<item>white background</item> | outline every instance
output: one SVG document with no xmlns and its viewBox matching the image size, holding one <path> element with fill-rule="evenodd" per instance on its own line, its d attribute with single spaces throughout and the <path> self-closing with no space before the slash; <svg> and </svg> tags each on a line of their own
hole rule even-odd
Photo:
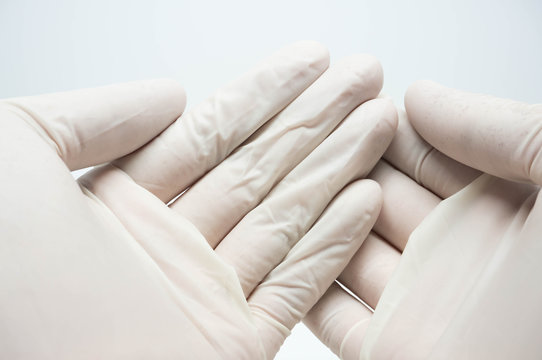
<svg viewBox="0 0 542 360">
<path fill-rule="evenodd" d="M 233 79 L 263 57 L 290 42 L 305 39 L 318 40 L 329 47 L 333 61 L 352 53 L 369 52 L 380 58 L 385 72 L 384 91 L 401 104 L 404 91 L 415 79 L 428 78 L 449 86 L 532 102 L 542 102 L 542 0 L 471 1 L 463 0 L 427 1 L 204 1 L 118 1 L 110 0 L 78 1 L 0 0 L 0 97 L 28 95 L 155 77 L 173 77 L 184 85 L 188 94 L 188 106 L 200 101 L 224 83 Z M 305 327 L 297 326 L 276 359 L 335 359 L 334 355 L 317 341 Z"/>
</svg>

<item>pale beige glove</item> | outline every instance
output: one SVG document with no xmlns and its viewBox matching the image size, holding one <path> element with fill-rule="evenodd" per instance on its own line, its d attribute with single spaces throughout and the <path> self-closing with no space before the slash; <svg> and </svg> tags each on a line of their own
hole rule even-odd
<svg viewBox="0 0 542 360">
<path fill-rule="evenodd" d="M 370 176 L 382 185 L 384 198 L 382 210 L 374 230 L 338 279 L 354 293 L 376 310 L 374 314 L 334 284 L 310 313 L 305 321 L 324 342 L 346 359 L 539 359 L 542 355 L 541 330 L 542 278 L 542 209 L 538 197 L 542 176 L 541 147 L 542 107 L 449 89 L 430 82 L 418 82 L 409 89 L 405 101 L 409 120 L 426 142 L 412 128 L 404 113 L 400 117 L 397 134 L 384 157 L 389 162 L 380 162 Z"/>
<path fill-rule="evenodd" d="M 397 125 L 396 111 L 387 100 L 369 100 L 377 96 L 382 84 L 382 71 L 376 59 L 363 55 L 349 57 L 328 69 L 328 52 L 319 44 L 304 42 L 287 47 L 177 120 L 184 107 L 184 92 L 172 81 L 153 81 L 2 101 L 0 113 L 0 200 L 0 358 L 15 359 L 271 359 L 295 323 L 304 316 L 342 270 L 366 236 L 377 217 L 381 203 L 380 189 L 374 181 L 362 180 L 388 146 Z M 75 182 L 69 170 L 107 162 Z"/>
</svg>

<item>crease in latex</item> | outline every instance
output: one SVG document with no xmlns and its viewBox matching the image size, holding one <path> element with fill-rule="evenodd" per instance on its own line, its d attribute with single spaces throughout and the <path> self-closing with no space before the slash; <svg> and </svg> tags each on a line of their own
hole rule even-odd
<svg viewBox="0 0 542 360">
<path fill-rule="evenodd" d="M 83 167 L 91 165 L 83 152 L 94 139 L 98 139 L 121 128 L 131 121 L 146 113 L 147 107 L 139 108 L 129 114 L 125 114 L 121 117 L 115 117 L 114 120 L 104 124 L 97 119 L 92 118 L 86 119 L 86 123 L 79 123 L 76 121 L 68 121 L 68 114 L 56 113 L 50 114 L 52 117 L 48 122 L 31 109 L 31 105 L 24 105 L 24 101 L 22 102 L 8 100 L 3 102 L 8 105 L 8 110 L 12 109 L 21 118 L 31 125 L 50 146 L 56 151 L 58 155 L 68 166 L 72 170 L 82 167 L 74 161 L 79 155 L 84 162 Z M 116 156 L 123 156 L 135 149 L 131 149 L 126 152 Z M 90 125 L 94 122 L 96 126 L 90 128 Z"/>
<path fill-rule="evenodd" d="M 296 216 L 289 212 L 277 212 L 274 208 L 284 209 L 279 204 L 290 198 L 301 190 L 297 187 L 302 186 L 303 188 L 312 187 L 320 189 L 317 194 L 323 193 L 318 198 L 326 199 L 330 195 L 336 195 L 337 191 L 355 178 L 364 176 L 374 164 L 363 163 L 361 168 L 365 168 L 365 172 L 359 172 L 360 158 L 365 158 L 364 152 L 360 150 L 366 146 L 374 135 L 374 130 L 380 122 L 376 122 L 369 128 L 364 130 L 362 136 L 357 136 L 355 140 L 356 146 L 350 147 L 349 151 L 343 151 L 338 154 L 329 154 L 329 162 L 323 165 L 319 164 L 319 175 L 306 178 L 306 175 L 311 172 L 306 169 L 313 165 L 311 159 L 316 158 L 319 152 L 315 149 L 300 166 L 296 171 L 285 177 L 283 181 L 268 194 L 268 200 L 263 203 L 262 210 L 265 210 L 265 214 L 257 224 L 267 223 L 269 219 L 273 219 L 278 229 L 288 240 L 289 247 L 293 241 L 303 235 L 306 231 L 316 220 L 315 214 L 321 214 L 324 204 L 323 200 L 317 201 L 320 205 L 317 211 L 304 204 L 289 209 L 301 211 Z M 304 219 L 297 222 L 298 231 L 292 232 L 289 228 L 292 219 Z M 300 181 L 300 177 L 305 176 L 304 181 Z M 341 173 L 337 173 L 336 169 L 341 169 Z"/>
<path fill-rule="evenodd" d="M 455 321 L 448 326 L 439 338 L 438 342 L 434 346 L 429 357 L 432 358 L 442 358 L 444 353 L 452 353 L 446 349 L 450 347 L 450 340 L 453 339 L 457 342 L 457 334 L 465 335 L 461 328 L 462 324 L 461 319 L 465 319 L 466 314 L 476 314 L 476 306 L 479 306 L 480 301 L 487 298 L 486 294 L 491 294 L 494 283 L 502 279 L 494 274 L 502 273 L 502 268 L 507 266 L 510 260 L 515 258 L 515 252 L 523 247 L 522 240 L 519 235 L 526 225 L 538 195 L 538 191 L 535 191 L 523 201 L 519 207 L 518 211 L 511 221 L 499 242 L 478 275 L 476 283 L 458 308 L 454 317 Z M 528 354 L 529 350 L 525 350 L 526 354 L 521 354 L 513 349 L 501 349 L 497 351 L 500 352 L 499 358 L 531 358 Z M 488 355 L 487 351 L 484 355 L 478 353 L 481 349 L 473 348 L 469 350 L 462 350 L 464 353 L 457 355 L 462 357 L 467 355 L 477 359 L 481 356 L 490 356 L 496 358 L 495 353 Z M 521 335 L 527 342 L 525 349 L 529 349 L 528 336 Z M 516 334 L 521 334 L 523 330 L 519 328 L 514 330 Z M 464 343 L 464 339 L 461 339 L 462 344 L 461 348 L 466 349 Z M 516 281 L 523 281 L 520 277 Z M 488 331 L 495 331 L 495 329 L 488 329 Z M 520 306 L 519 304 L 511 304 Z"/>
<path fill-rule="evenodd" d="M 283 108 L 297 99 L 300 95 L 284 100 L 280 103 L 274 105 L 272 111 L 268 109 L 274 102 L 268 99 L 282 98 L 274 94 L 283 92 L 285 88 L 292 89 L 299 88 L 299 84 L 306 83 L 303 88 L 307 88 L 321 76 L 322 69 L 317 58 L 307 61 L 302 65 L 298 64 L 301 59 L 295 58 L 296 64 L 285 63 L 280 66 L 267 66 L 264 72 L 260 65 L 254 71 L 244 75 L 242 79 L 232 83 L 217 91 L 210 99 L 199 105 L 187 114 L 187 118 L 183 122 L 191 136 L 187 136 L 192 149 L 206 149 L 207 153 L 199 151 L 197 159 L 199 163 L 207 163 L 206 169 L 210 169 L 213 164 L 226 157 L 233 149 L 233 141 L 241 143 L 251 136 L 243 126 L 234 126 L 245 123 L 244 119 L 251 118 L 259 118 L 258 122 L 250 125 L 256 130 L 270 121 Z M 256 96 L 257 102 L 242 101 L 247 98 L 246 93 L 238 90 L 235 85 L 240 83 L 249 81 L 258 87 L 248 87 L 255 95 L 266 93 L 266 97 Z M 271 88 L 275 89 L 274 93 L 267 94 L 264 84 L 272 84 Z M 247 133 L 240 142 L 238 136 L 232 136 L 236 132 Z M 234 96 L 240 98 L 233 101 L 229 99 L 223 99 Z M 213 147 L 206 146 L 211 143 L 217 145 Z M 243 111 L 239 113 L 239 107 L 243 107 Z M 269 81 L 269 77 L 274 77 L 273 81 Z M 232 122 L 232 113 L 236 115 Z M 201 121 L 202 116 L 207 121 Z M 216 152 L 211 156 L 210 152 Z M 271 72 L 275 76 L 270 76 Z"/>
<path fill-rule="evenodd" d="M 15 119 L 21 119 L 35 131 L 44 141 L 47 144 L 52 148 L 60 158 L 63 158 L 62 154 L 66 146 L 63 142 L 59 141 L 55 141 L 53 136 L 43 124 L 43 120 L 29 109 L 15 102 L 3 100 L 1 104 L 3 104 L 2 109 L 3 109 L 15 115 Z"/>
<path fill-rule="evenodd" d="M 362 358 L 370 358 L 382 353 L 384 341 L 390 341 L 389 336 L 394 333 L 393 327 L 395 315 L 400 315 L 401 308 L 407 295 L 413 296 L 416 288 L 417 279 L 422 279 L 422 272 L 431 271 L 425 264 L 423 258 L 417 259 L 421 255 L 425 257 L 448 255 L 438 248 L 444 249 L 448 246 L 464 246 L 464 251 L 473 252 L 474 256 L 483 256 L 484 260 L 479 260 L 480 264 L 471 263 L 475 258 L 458 259 L 463 261 L 475 271 L 470 278 L 462 278 L 466 274 L 459 274 L 460 278 L 455 280 L 468 280 L 468 284 L 448 284 L 451 288 L 462 289 L 456 296 L 457 304 L 443 297 L 442 293 L 447 294 L 444 288 L 438 290 L 434 301 L 444 300 L 449 302 L 443 307 L 430 305 L 434 310 L 445 311 L 441 314 L 448 318 L 442 332 L 434 334 L 434 338 L 427 343 L 429 347 L 437 343 L 447 329 L 454 321 L 454 314 L 460 312 L 462 305 L 471 295 L 469 288 L 479 291 L 478 286 L 490 267 L 495 265 L 507 245 L 506 235 L 493 239 L 486 234 L 481 240 L 489 242 L 487 246 L 478 244 L 479 236 L 471 241 L 456 235 L 446 235 L 441 239 L 438 234 L 448 230 L 454 231 L 454 224 L 448 223 L 449 229 L 438 228 L 448 216 L 452 222 L 458 219 L 460 223 L 465 221 L 463 212 L 476 203 L 479 195 L 483 193 L 493 185 L 495 181 L 505 181 L 484 174 L 456 195 L 445 201 L 413 232 L 406 248 L 399 267 L 392 277 L 381 298 L 363 344 Z M 515 214 L 516 208 L 525 206 L 525 202 L 512 205 L 504 205 L 504 214 L 514 214 L 512 218 L 506 215 L 506 225 L 508 230 L 522 222 L 522 215 Z M 385 356 L 397 355 L 397 351 L 401 351 L 401 346 L 387 352 Z M 486 227 L 496 221 L 486 218 Z M 432 348 L 420 350 L 417 354 L 426 353 Z M 429 325 L 436 319 L 423 319 L 422 321 L 429 321 Z M 443 241 L 448 242 L 452 241 L 452 244 L 439 244 Z M 394 326 L 406 326 L 403 322 Z M 483 228 L 477 231 L 488 231 Z M 422 228 L 424 235 L 419 234 Z M 448 214 L 442 218 L 441 214 Z M 407 314 L 403 314 L 403 320 Z"/>
<path fill-rule="evenodd" d="M 359 321 L 355 324 L 346 332 L 340 345 L 339 352 L 339 358 L 341 359 L 345 359 L 345 354 L 346 352 L 349 347 L 346 345 L 349 340 L 351 340 L 351 337 L 359 334 L 355 333 L 363 326 L 365 326 L 366 327 L 370 320 L 370 318 L 366 318 Z M 357 339 L 353 339 L 353 341 L 358 341 Z"/>
<path fill-rule="evenodd" d="M 412 233 L 398 265 L 381 296 L 363 342 L 361 359 L 370 359 L 378 354 L 382 345 L 386 338 L 386 331 L 393 331 L 393 321 L 398 315 L 400 306 L 408 297 L 418 282 L 418 278 L 423 268 L 419 265 L 431 258 L 433 252 L 439 252 L 438 248 L 446 244 L 441 244 L 439 235 L 453 228 L 446 218 L 450 215 L 449 210 L 456 214 L 461 213 L 461 207 L 488 186 L 492 179 L 488 174 L 480 177 L 462 191 L 438 205 L 430 214 Z M 389 347 L 386 357 L 392 355 L 395 348 Z M 427 236 L 428 233 L 433 234 L 436 232 L 435 236 Z M 450 238 L 454 239 L 457 237 L 451 234 Z M 423 230 L 424 235 L 418 236 Z"/>
</svg>

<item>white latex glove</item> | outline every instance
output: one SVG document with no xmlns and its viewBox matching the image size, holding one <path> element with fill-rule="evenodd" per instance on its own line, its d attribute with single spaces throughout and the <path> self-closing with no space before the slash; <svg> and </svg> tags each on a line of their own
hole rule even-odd
<svg viewBox="0 0 542 360">
<path fill-rule="evenodd" d="M 388 162 L 380 162 L 371 175 L 382 187 L 384 199 L 381 213 L 372 233 L 338 279 L 375 310 L 374 314 L 334 284 L 304 320 L 318 336 L 344 359 L 540 359 L 542 355 L 540 336 L 542 329 L 542 288 L 541 284 L 542 268 L 542 210 L 539 197 L 539 186 L 542 182 L 542 136 L 542 107 L 449 89 L 430 82 L 418 82 L 409 89 L 404 100 L 410 123 L 403 112 L 400 118 L 397 134 L 384 157 Z"/>
<path fill-rule="evenodd" d="M 0 113 L 0 200 L 0 358 L 13 359 L 263 359 L 273 357 L 291 328 L 310 309 L 348 262 L 371 228 L 380 209 L 381 193 L 375 181 L 359 180 L 368 173 L 391 141 L 397 122 L 395 109 L 385 100 L 374 100 L 382 85 L 381 67 L 373 57 L 361 55 L 348 58 L 328 69 L 328 52 L 320 45 L 304 41 L 284 49 L 177 120 L 185 104 L 183 90 L 171 81 L 153 81 L 2 101 Z M 106 162 L 76 182 L 69 171 Z"/>
</svg>

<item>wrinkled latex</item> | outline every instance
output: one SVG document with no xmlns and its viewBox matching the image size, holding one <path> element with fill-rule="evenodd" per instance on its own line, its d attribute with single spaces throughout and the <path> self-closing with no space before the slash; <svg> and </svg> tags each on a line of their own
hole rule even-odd
<svg viewBox="0 0 542 360">
<path fill-rule="evenodd" d="M 542 298 L 542 288 L 538 285 L 541 272 L 539 258 L 542 253 L 537 220 L 540 215 L 533 207 L 538 191 L 528 187 L 521 188 L 489 175 L 483 175 L 463 190 L 440 204 L 411 235 L 399 266 L 383 294 L 366 334 L 362 358 L 457 359 L 538 359 L 542 353 L 542 346 L 539 340 L 541 315 L 539 309 Z"/>
<path fill-rule="evenodd" d="M 384 291 L 366 334 L 362 359 L 539 359 L 542 355 L 540 336 L 542 329 L 542 289 L 539 278 L 542 274 L 541 209 L 539 191 L 542 169 L 540 165 L 541 144 L 538 130 L 542 124 L 541 107 L 446 89 L 431 83 L 419 83 L 410 90 L 405 100 L 410 119 L 418 132 L 430 143 L 444 153 L 466 164 L 499 177 L 484 174 L 462 190 L 440 203 L 411 235 L 397 270 Z"/>
<path fill-rule="evenodd" d="M 419 83 L 410 90 L 405 101 L 409 118 L 419 133 L 437 149 L 465 164 L 494 175 L 484 174 L 463 189 L 439 204 L 411 235 L 399 265 L 383 293 L 365 336 L 361 359 L 539 359 L 542 355 L 540 336 L 542 328 L 542 289 L 540 285 L 542 249 L 540 220 L 542 216 L 539 192 L 542 169 L 540 165 L 541 142 L 538 129 L 542 126 L 542 112 L 540 106 L 523 104 L 511 101 L 445 89 L 432 83 Z"/>
<path fill-rule="evenodd" d="M 300 320 L 333 281 L 363 241 L 377 217 L 382 199 L 377 183 L 362 179 L 378 160 L 393 137 L 397 120 L 394 108 L 386 100 L 375 99 L 382 84 L 382 71 L 376 59 L 363 55 L 350 57 L 327 69 L 328 53 L 321 45 L 306 42 L 288 46 L 181 117 L 185 98 L 181 88 L 171 81 L 151 81 L 2 101 L 0 108 L 0 178 L 1 188 L 0 233 L 0 358 L 10 359 L 271 359 L 295 323 Z M 102 164 L 75 182 L 69 170 Z"/>
<path fill-rule="evenodd" d="M 539 186 L 542 182 L 540 161 L 542 113 L 540 105 L 531 105 L 448 89 L 430 82 L 418 82 L 410 88 L 405 99 L 408 115 L 401 113 L 397 133 L 384 156 L 369 176 L 382 186 L 383 206 L 373 230 L 338 279 L 341 284 L 375 310 L 374 314 L 337 284 L 330 287 L 304 320 L 314 333 L 343 359 L 539 359 L 542 353 L 539 337 L 542 321 L 539 308 L 542 298 L 540 283 L 542 250 L 540 220 Z"/>
</svg>

